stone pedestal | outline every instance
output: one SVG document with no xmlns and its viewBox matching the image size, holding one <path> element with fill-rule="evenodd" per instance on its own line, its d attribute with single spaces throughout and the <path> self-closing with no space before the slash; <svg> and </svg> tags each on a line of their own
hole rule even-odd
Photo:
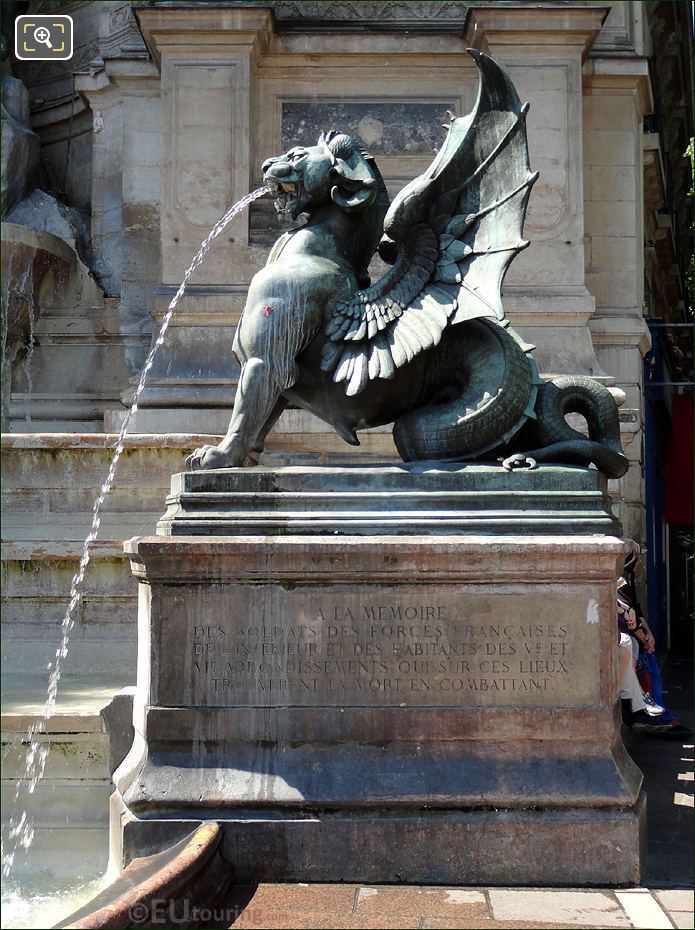
<svg viewBox="0 0 695 930">
<path fill-rule="evenodd" d="M 425 469 L 408 475 L 417 506 L 388 521 L 389 498 L 376 479 L 353 469 L 352 485 L 371 483 L 385 517 L 381 533 L 335 520 L 313 537 L 299 532 L 304 516 L 292 509 L 298 475 L 223 471 L 196 476 L 208 484 L 200 491 L 190 475 L 174 478 L 176 498 L 187 481 L 201 508 L 223 498 L 243 523 L 250 504 L 224 498 L 237 475 L 244 493 L 262 500 L 266 511 L 286 509 L 285 529 L 276 522 L 270 535 L 165 536 L 133 539 L 125 545 L 140 586 L 140 646 L 134 748 L 117 774 L 111 819 L 115 854 L 124 862 L 179 839 L 201 820 L 214 819 L 223 824 L 225 853 L 239 880 L 539 884 L 632 884 L 639 883 L 644 814 L 640 774 L 621 746 L 617 699 L 614 581 L 623 550 L 620 540 L 566 513 L 570 533 L 560 536 L 538 506 L 533 533 L 505 532 L 499 516 L 485 530 L 464 523 L 438 536 L 423 529 L 426 512 L 436 522 L 443 496 L 436 476 L 443 474 L 449 514 L 471 508 L 455 498 L 477 489 L 468 469 Z M 514 488 L 522 509 L 533 495 L 529 475 L 546 482 L 544 500 L 553 503 L 553 467 L 522 475 L 501 474 L 497 488 L 477 491 L 491 516 Z M 561 469 L 564 494 L 593 475 L 584 469 Z M 324 470 L 324 504 L 336 484 L 338 498 L 346 480 Z M 302 494 L 316 494 L 310 479 L 305 468 Z M 169 513 L 167 528 L 176 527 L 178 517 Z"/>
</svg>

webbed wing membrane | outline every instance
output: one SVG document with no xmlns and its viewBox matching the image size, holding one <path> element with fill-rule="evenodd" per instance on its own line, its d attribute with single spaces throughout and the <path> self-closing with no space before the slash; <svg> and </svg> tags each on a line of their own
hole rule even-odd
<svg viewBox="0 0 695 930">
<path fill-rule="evenodd" d="M 528 104 L 522 106 L 510 78 L 490 57 L 470 49 L 480 71 L 480 88 L 474 109 L 468 117 L 452 119 L 443 145 L 429 169 L 405 187 L 394 200 L 384 220 L 384 236 L 394 242 L 398 253 L 392 268 L 371 287 L 357 291 L 336 304 L 325 331 L 328 340 L 322 354 L 322 368 L 337 382 L 346 382 L 346 394 L 358 394 L 370 380 L 393 377 L 396 370 L 424 350 L 438 344 L 447 326 L 478 317 L 504 318 L 500 287 L 512 259 L 529 244 L 522 239 L 523 222 L 531 188 L 537 177 L 529 168 L 525 121 Z"/>
</svg>

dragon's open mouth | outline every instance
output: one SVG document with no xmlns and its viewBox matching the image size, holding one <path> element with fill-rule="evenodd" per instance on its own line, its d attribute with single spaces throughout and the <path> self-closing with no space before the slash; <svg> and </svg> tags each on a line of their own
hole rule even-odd
<svg viewBox="0 0 695 930">
<path fill-rule="evenodd" d="M 299 184 L 294 181 L 282 180 L 266 176 L 264 180 L 271 192 L 274 202 L 276 212 L 279 220 L 285 224 L 293 222 L 297 217 L 300 198 Z"/>
</svg>

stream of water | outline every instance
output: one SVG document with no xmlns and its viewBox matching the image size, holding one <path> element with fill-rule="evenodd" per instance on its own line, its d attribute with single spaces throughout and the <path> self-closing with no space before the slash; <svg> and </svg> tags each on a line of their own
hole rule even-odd
<svg viewBox="0 0 695 930">
<path fill-rule="evenodd" d="M 118 463 L 124 449 L 126 436 L 131 422 L 138 409 L 138 402 L 157 353 L 163 343 L 173 315 L 193 273 L 201 263 L 215 240 L 236 215 L 252 202 L 268 192 L 265 186 L 253 191 L 233 205 L 215 225 L 204 241 L 185 273 L 181 284 L 169 305 L 158 334 L 148 354 L 133 397 L 133 401 L 123 421 L 108 472 L 94 504 L 91 528 L 85 539 L 78 568 L 72 579 L 67 608 L 61 624 L 61 639 L 53 660 L 48 664 L 49 678 L 43 716 L 34 722 L 22 736 L 22 741 L 29 744 L 24 775 L 18 780 L 14 796 L 15 809 L 10 818 L 6 841 L 3 845 L 2 872 L 4 879 L 11 875 L 17 854 L 21 850 L 28 851 L 34 838 L 34 829 L 27 809 L 28 795 L 32 795 L 44 773 L 50 744 L 38 739 L 45 732 L 47 722 L 54 712 L 63 663 L 68 654 L 70 634 L 75 622 L 76 611 L 80 601 L 83 581 L 90 558 L 90 548 L 98 537 L 103 504 L 114 483 Z"/>
<path fill-rule="evenodd" d="M 33 299 L 28 307 L 28 321 L 29 327 L 28 340 L 25 357 L 22 363 L 22 367 L 25 378 L 25 402 L 26 406 L 25 413 L 25 420 L 27 423 L 31 422 L 31 405 L 33 390 L 32 367 L 35 343 L 35 322 Z"/>
<path fill-rule="evenodd" d="M 21 329 L 22 309 L 26 305 L 29 331 L 25 357 L 21 363 L 26 382 L 27 410 L 27 419 L 30 419 L 29 408 L 32 393 L 30 368 L 33 357 L 35 341 L 34 327 L 36 322 L 32 279 L 33 265 L 29 262 L 17 276 L 14 267 L 10 267 L 7 273 L 7 280 L 3 280 L 2 295 L 2 354 L 1 361 L 3 398 L 2 396 L 3 418 L 9 423 L 12 377 L 12 371 L 18 355 L 22 350 L 21 345 L 9 345 L 10 316 L 18 321 Z"/>
</svg>

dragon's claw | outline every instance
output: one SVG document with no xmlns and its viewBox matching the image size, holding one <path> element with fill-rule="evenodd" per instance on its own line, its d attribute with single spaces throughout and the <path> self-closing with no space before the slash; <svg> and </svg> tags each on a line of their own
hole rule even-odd
<svg viewBox="0 0 695 930">
<path fill-rule="evenodd" d="M 539 466 L 535 459 L 522 453 L 517 453 L 500 460 L 503 468 L 508 471 L 523 469 L 533 470 Z"/>
<path fill-rule="evenodd" d="M 205 445 L 196 450 L 187 457 L 186 462 L 186 467 L 192 471 L 231 467 L 238 464 L 233 455 L 217 446 Z"/>
</svg>

